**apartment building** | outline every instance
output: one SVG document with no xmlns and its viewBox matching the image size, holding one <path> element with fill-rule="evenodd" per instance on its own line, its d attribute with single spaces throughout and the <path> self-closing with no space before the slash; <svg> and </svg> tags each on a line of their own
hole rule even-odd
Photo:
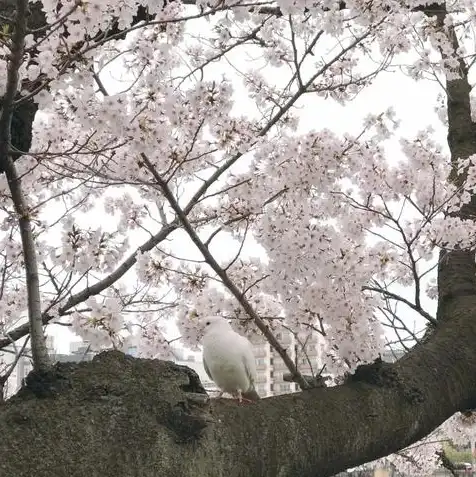
<svg viewBox="0 0 476 477">
<path fill-rule="evenodd" d="M 202 357 L 196 353 L 190 352 L 184 348 L 176 346 L 172 346 L 172 352 L 174 357 L 173 361 L 177 364 L 189 367 L 197 373 L 203 386 L 209 395 L 213 396 L 219 393 L 219 390 L 216 385 L 208 376 L 204 368 Z"/>
<path fill-rule="evenodd" d="M 256 361 L 257 373 L 256 390 L 263 397 L 293 392 L 299 389 L 297 384 L 284 381 L 283 375 L 290 372 L 279 355 L 262 336 L 252 339 Z M 324 346 L 318 334 L 314 332 L 304 336 L 300 336 L 298 341 L 289 330 L 283 329 L 275 334 L 276 337 L 296 365 L 299 371 L 304 375 L 318 375 L 322 367 L 322 355 Z"/>
<path fill-rule="evenodd" d="M 290 383 L 283 380 L 283 375 L 290 372 L 279 355 L 264 338 L 252 339 L 257 370 L 257 379 L 256 388 L 260 396 L 264 397 L 299 391 L 297 383 Z M 318 375 L 322 368 L 324 345 L 322 337 L 314 332 L 297 340 L 293 334 L 284 329 L 274 335 L 278 340 L 297 366 L 302 375 Z M 405 353 L 402 349 L 385 350 L 382 356 L 383 361 L 393 362 L 401 358 Z"/>
<path fill-rule="evenodd" d="M 22 348 L 23 340 L 19 340 L 15 345 L 10 346 L 5 349 L 0 351 L 0 374 L 10 373 L 3 389 L 3 393 L 5 398 L 15 394 L 22 384 L 23 380 L 33 368 L 31 358 L 31 350 L 28 348 L 24 350 L 22 355 L 17 361 L 16 358 L 18 353 Z M 46 338 L 46 346 L 49 354 L 54 353 L 54 338 L 48 335 Z M 16 361 L 16 365 L 11 370 L 11 368 Z"/>
</svg>

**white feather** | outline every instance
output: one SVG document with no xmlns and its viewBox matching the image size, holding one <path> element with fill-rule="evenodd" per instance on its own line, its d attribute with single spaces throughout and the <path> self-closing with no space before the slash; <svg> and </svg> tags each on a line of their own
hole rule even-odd
<svg viewBox="0 0 476 477">
<path fill-rule="evenodd" d="M 204 330 L 203 343 L 203 361 L 206 372 L 222 391 L 238 397 L 242 395 L 250 399 L 259 399 L 254 387 L 256 379 L 256 366 L 252 346 L 248 339 L 235 332 L 224 318 L 217 316 L 211 316 L 201 320 L 201 324 Z"/>
</svg>

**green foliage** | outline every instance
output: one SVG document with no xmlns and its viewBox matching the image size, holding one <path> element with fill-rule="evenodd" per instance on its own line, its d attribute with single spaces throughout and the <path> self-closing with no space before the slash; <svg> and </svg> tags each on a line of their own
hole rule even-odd
<svg viewBox="0 0 476 477">
<path fill-rule="evenodd" d="M 455 464 L 465 462 L 472 463 L 472 456 L 471 451 L 468 447 L 468 449 L 459 450 L 450 443 L 445 443 L 443 447 L 446 455 L 451 462 Z"/>
</svg>

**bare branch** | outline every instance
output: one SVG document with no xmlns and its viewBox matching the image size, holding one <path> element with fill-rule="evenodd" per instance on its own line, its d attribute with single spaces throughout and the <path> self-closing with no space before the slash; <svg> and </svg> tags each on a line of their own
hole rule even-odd
<svg viewBox="0 0 476 477">
<path fill-rule="evenodd" d="M 21 357 L 25 356 L 25 350 L 27 345 L 28 345 L 30 339 L 29 335 L 25 340 L 20 350 L 15 349 L 14 351 L 15 355 L 15 359 L 14 360 L 10 365 L 8 369 L 0 378 L 0 386 L 3 386 L 11 375 L 18 363 L 18 362 L 21 358 Z"/>
<path fill-rule="evenodd" d="M 391 299 L 398 301 L 403 303 L 412 309 L 417 312 L 429 322 L 435 325 L 437 324 L 437 320 L 427 312 L 419 305 L 415 304 L 395 293 L 389 291 L 380 286 L 372 287 L 374 286 L 363 286 L 361 290 L 366 290 L 375 292 L 380 293 Z"/>
</svg>

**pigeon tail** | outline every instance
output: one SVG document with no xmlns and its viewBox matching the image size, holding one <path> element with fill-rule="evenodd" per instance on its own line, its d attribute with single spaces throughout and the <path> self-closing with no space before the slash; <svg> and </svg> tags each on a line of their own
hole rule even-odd
<svg viewBox="0 0 476 477">
<path fill-rule="evenodd" d="M 246 399 L 251 401 L 255 401 L 260 400 L 260 396 L 259 395 L 253 386 L 252 387 L 247 390 L 249 391 L 243 392 L 242 393 L 242 397 Z"/>
</svg>

